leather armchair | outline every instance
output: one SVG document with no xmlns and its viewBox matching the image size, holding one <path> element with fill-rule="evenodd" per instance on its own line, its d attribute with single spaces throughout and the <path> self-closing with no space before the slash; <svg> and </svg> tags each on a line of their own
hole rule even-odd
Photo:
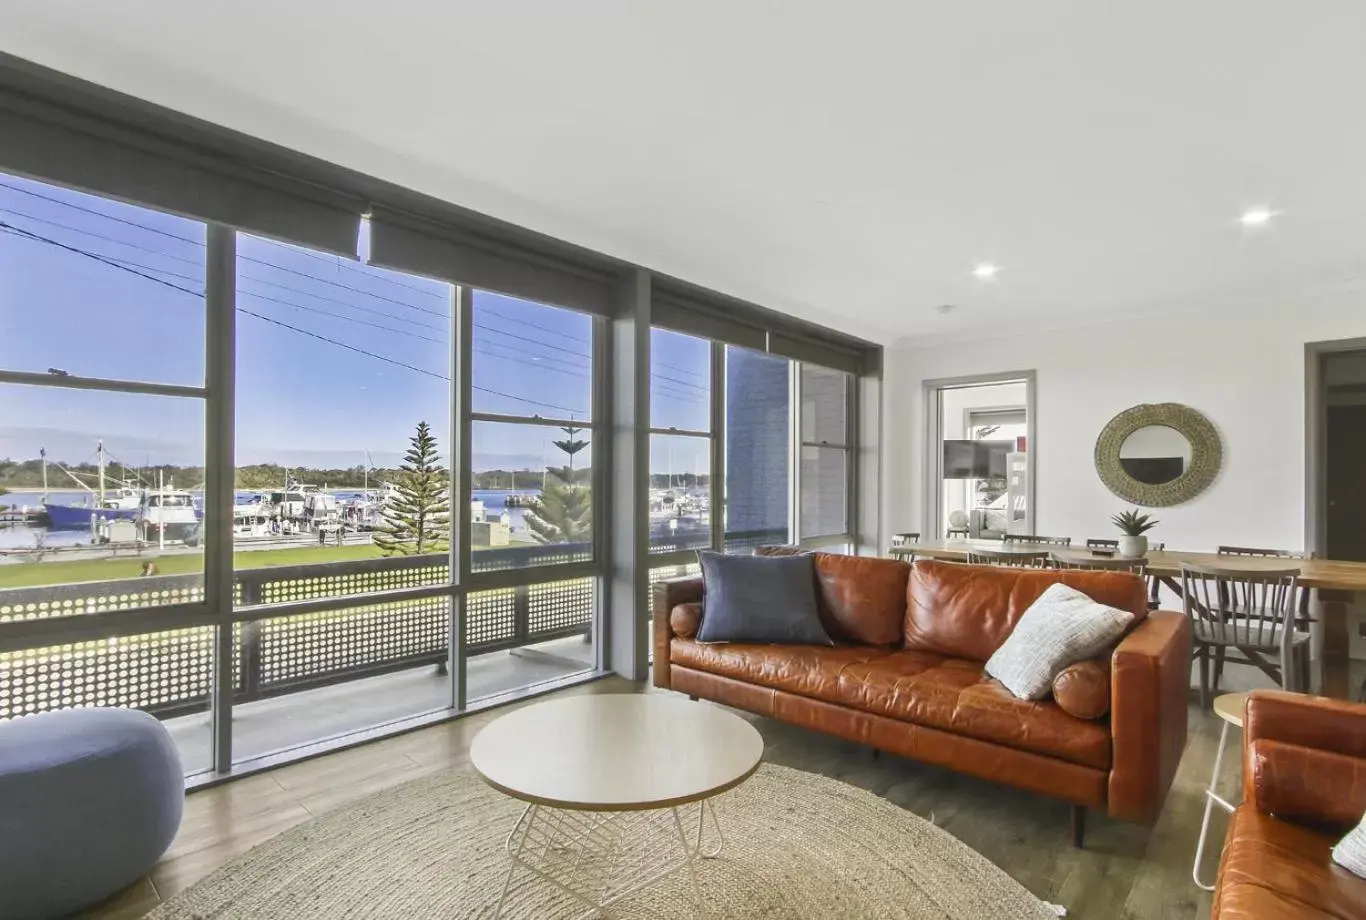
<svg viewBox="0 0 1366 920">
<path fill-rule="evenodd" d="M 1366 917 L 1366 881 L 1331 863 L 1331 847 L 1366 814 L 1366 705 L 1275 691 L 1256 691 L 1249 697 L 1244 722 L 1244 802 L 1233 814 L 1221 860 L 1212 915 L 1215 920 Z"/>
</svg>

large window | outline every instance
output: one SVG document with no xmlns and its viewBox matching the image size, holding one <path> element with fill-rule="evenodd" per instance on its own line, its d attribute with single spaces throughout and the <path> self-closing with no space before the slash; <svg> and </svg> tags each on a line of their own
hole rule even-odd
<svg viewBox="0 0 1366 920">
<path fill-rule="evenodd" d="M 0 623 L 26 623 L 135 608 L 178 606 L 191 618 L 205 609 L 201 525 L 205 462 L 205 226 L 201 223 L 8 175 L 0 175 L 0 364 L 6 382 L 0 383 L 0 510 Z M 145 708 L 168 720 L 188 771 L 211 765 L 211 739 L 205 718 L 211 686 L 211 629 L 189 628 L 78 642 L 42 642 L 0 654 L 0 719 L 77 706 L 103 705 Z"/>
<path fill-rule="evenodd" d="M 593 622 L 598 604 L 594 578 L 566 577 L 566 570 L 591 568 L 595 562 L 594 318 L 580 312 L 478 290 L 472 294 L 470 470 L 470 547 L 474 582 L 505 585 L 469 595 L 465 636 L 470 700 L 498 696 L 594 668 L 597 655 Z"/>
<path fill-rule="evenodd" d="M 0 720 L 83 706 L 137 707 L 163 720 L 194 783 L 214 781 L 383 731 L 396 731 L 592 675 L 604 666 L 606 626 L 630 623 L 636 611 L 611 607 L 663 578 L 697 574 L 697 549 L 745 551 L 766 543 L 852 544 L 852 378 L 805 361 L 852 367 L 846 353 L 772 327 L 764 310 L 714 310 L 687 297 L 669 306 L 668 281 L 612 260 L 424 203 L 409 212 L 333 181 L 222 158 L 178 127 L 174 145 L 143 124 L 85 133 L 70 130 L 67 102 L 54 123 L 39 100 L 0 141 L 0 158 L 43 173 L 30 155 L 57 132 L 88 149 L 51 159 L 63 182 L 109 193 L 103 196 L 0 172 Z M 638 676 L 642 667 L 629 634 L 613 644 L 613 666 Z M 644 342 L 636 334 L 648 313 L 659 325 Z M 13 92 L 0 75 L 0 104 Z"/>
<path fill-rule="evenodd" d="M 705 340 L 656 328 L 651 333 L 651 411 L 649 521 L 650 552 L 663 553 L 711 547 L 712 508 L 711 344 Z"/>
<path fill-rule="evenodd" d="M 792 379 L 793 361 L 732 346 L 726 348 L 725 454 L 726 458 L 724 547 L 728 551 L 750 552 L 756 546 L 791 542 Z"/>
<path fill-rule="evenodd" d="M 238 624 L 233 637 L 243 669 L 234 704 L 234 759 L 241 761 L 447 707 L 452 699 L 447 650 L 452 605 L 448 596 L 390 602 L 393 592 L 451 583 L 449 552 L 452 534 L 450 473 L 453 286 L 370 266 L 240 232 L 236 239 L 236 463 L 233 526 L 236 606 L 268 608 L 335 597 L 336 605 L 297 616 L 265 616 Z"/>
<path fill-rule="evenodd" d="M 849 504 L 850 482 L 849 378 L 846 373 L 804 364 L 800 373 L 800 461 L 799 481 L 800 503 L 799 529 L 802 542 L 831 537 L 842 537 L 849 532 Z"/>
</svg>

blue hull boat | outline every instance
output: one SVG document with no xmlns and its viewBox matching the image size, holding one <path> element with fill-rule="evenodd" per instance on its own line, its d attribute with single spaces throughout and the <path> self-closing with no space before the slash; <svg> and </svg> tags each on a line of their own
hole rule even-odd
<svg viewBox="0 0 1366 920">
<path fill-rule="evenodd" d="M 94 520 L 108 521 L 113 520 L 133 520 L 137 519 L 139 508 L 100 508 L 64 505 L 52 503 L 43 503 L 49 522 L 49 529 L 70 531 L 77 530 L 85 531 L 90 529 Z"/>
</svg>

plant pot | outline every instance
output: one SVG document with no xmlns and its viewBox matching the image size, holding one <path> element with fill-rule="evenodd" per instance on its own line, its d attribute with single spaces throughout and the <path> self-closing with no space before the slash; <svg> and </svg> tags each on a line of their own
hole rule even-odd
<svg viewBox="0 0 1366 920">
<path fill-rule="evenodd" d="M 1123 534 L 1118 541 L 1118 551 L 1121 556 L 1130 557 L 1140 557 L 1146 554 L 1148 547 L 1148 540 L 1146 535 L 1132 536 Z"/>
</svg>

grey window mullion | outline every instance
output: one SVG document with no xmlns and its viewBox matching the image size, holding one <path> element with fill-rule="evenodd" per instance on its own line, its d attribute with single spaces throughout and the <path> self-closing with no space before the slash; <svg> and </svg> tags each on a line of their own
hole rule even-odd
<svg viewBox="0 0 1366 920">
<path fill-rule="evenodd" d="M 236 315 L 236 231 L 218 224 L 207 225 L 205 278 L 206 304 L 206 379 L 208 395 L 205 410 L 205 525 L 204 589 L 209 613 L 220 616 L 231 613 L 234 598 L 233 531 L 235 473 Z M 221 620 L 214 628 L 211 692 L 212 762 L 216 772 L 229 772 L 232 762 L 232 724 L 234 624 Z"/>
<path fill-rule="evenodd" d="M 714 340 L 711 344 L 710 377 L 710 410 L 709 423 L 713 435 L 711 439 L 710 517 L 711 547 L 714 551 L 724 551 L 724 541 L 726 485 L 725 476 L 725 457 L 727 433 L 725 429 L 726 372 L 726 355 L 724 343 Z"/>
<path fill-rule="evenodd" d="M 458 589 L 451 601 L 448 652 L 451 663 L 451 706 L 463 711 L 467 705 L 466 617 L 468 590 L 472 571 L 471 520 L 472 473 L 472 375 L 473 289 L 463 284 L 455 289 L 455 310 L 452 347 L 452 431 L 456 440 L 451 456 L 455 474 L 451 483 L 456 504 L 451 519 L 455 532 L 451 542 L 450 570 Z"/>
</svg>

